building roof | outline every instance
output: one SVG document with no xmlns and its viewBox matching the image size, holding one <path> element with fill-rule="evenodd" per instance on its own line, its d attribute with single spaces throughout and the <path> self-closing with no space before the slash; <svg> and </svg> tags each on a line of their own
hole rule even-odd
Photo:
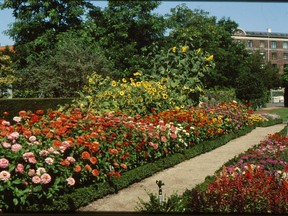
<svg viewBox="0 0 288 216">
<path fill-rule="evenodd" d="M 0 46 L 0 51 L 1 51 L 5 50 L 8 46 L 8 48 L 10 51 L 14 51 L 14 46 L 13 45 L 9 45 L 7 46 Z"/>
<path fill-rule="evenodd" d="M 251 37 L 263 37 L 280 38 L 286 38 L 287 40 L 288 36 L 288 33 L 278 33 L 270 32 L 254 31 L 244 31 L 243 29 L 239 28 L 238 28 L 234 35 L 239 35 Z"/>
</svg>

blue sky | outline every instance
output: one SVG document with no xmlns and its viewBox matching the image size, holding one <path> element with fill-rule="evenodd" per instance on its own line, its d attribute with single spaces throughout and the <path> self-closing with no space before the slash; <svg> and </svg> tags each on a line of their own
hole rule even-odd
<svg viewBox="0 0 288 216">
<path fill-rule="evenodd" d="M 272 2 L 268 3 L 260 2 L 215 2 L 179 1 L 162 1 L 160 5 L 155 12 L 161 14 L 170 13 L 170 9 L 175 7 L 183 3 L 187 5 L 191 9 L 201 9 L 208 12 L 210 16 L 215 16 L 219 19 L 224 17 L 229 18 L 239 24 L 239 26 L 245 30 L 250 31 L 267 31 L 267 28 L 271 28 L 273 33 L 288 33 L 288 3 L 282 3 Z M 14 19 L 12 15 L 12 10 L 2 10 L 0 13 L 0 45 L 9 45 L 13 44 L 13 40 L 7 36 L 3 34 L 3 31 L 8 29 L 8 24 L 14 22 Z M 108 3 L 105 1 L 94 1 L 94 4 L 101 7 L 105 7 Z M 0 0 L 1 3 L 4 0 Z"/>
</svg>

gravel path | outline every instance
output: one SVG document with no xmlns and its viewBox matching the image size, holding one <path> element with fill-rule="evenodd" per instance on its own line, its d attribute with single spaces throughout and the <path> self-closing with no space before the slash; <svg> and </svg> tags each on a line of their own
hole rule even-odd
<svg viewBox="0 0 288 216">
<path fill-rule="evenodd" d="M 77 211 L 84 212 L 134 212 L 140 197 L 145 201 L 149 201 L 149 197 L 146 192 L 158 193 L 158 187 L 155 180 L 161 180 L 164 182 L 163 191 L 163 195 L 168 196 L 174 193 L 181 194 L 187 189 L 190 189 L 203 182 L 206 176 L 211 175 L 217 170 L 226 162 L 234 157 L 250 148 L 251 146 L 256 145 L 268 135 L 279 131 L 285 127 L 285 124 L 278 124 L 278 125 L 267 127 L 258 127 L 248 134 L 233 140 L 222 146 L 214 150 L 183 162 L 171 168 L 167 169 L 141 181 L 132 185 L 125 189 L 119 191 L 118 194 L 109 195 L 101 199 L 99 199 L 84 207 L 82 207 Z"/>
</svg>

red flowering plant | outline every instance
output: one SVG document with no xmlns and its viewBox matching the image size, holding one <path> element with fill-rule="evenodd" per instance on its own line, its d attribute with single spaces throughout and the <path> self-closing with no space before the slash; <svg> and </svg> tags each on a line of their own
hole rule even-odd
<svg viewBox="0 0 288 216">
<path fill-rule="evenodd" d="M 197 189 L 193 189 L 192 194 L 192 199 L 190 203 L 190 210 L 199 212 L 252 213 L 287 213 L 288 209 L 288 164 L 287 157 L 288 137 L 277 134 L 269 135 L 264 141 L 262 141 L 259 145 L 255 146 L 239 156 L 239 161 L 223 168 L 219 175 L 216 175 L 216 180 L 209 184 L 206 190 L 201 192 Z"/>
</svg>

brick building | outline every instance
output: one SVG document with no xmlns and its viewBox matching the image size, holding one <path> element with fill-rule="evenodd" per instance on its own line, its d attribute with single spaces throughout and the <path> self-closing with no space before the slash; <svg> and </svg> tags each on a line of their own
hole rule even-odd
<svg viewBox="0 0 288 216">
<path fill-rule="evenodd" d="M 232 37 L 237 41 L 244 43 L 248 50 L 254 51 L 259 50 L 260 54 L 262 54 L 266 62 L 270 61 L 272 65 L 279 68 L 279 71 L 282 72 L 285 67 L 288 67 L 288 33 L 275 33 L 271 32 L 271 29 L 268 29 L 267 32 L 245 31 L 243 29 L 239 28 Z"/>
</svg>

